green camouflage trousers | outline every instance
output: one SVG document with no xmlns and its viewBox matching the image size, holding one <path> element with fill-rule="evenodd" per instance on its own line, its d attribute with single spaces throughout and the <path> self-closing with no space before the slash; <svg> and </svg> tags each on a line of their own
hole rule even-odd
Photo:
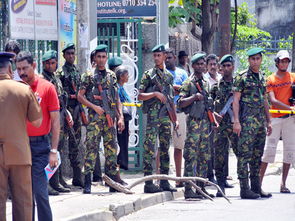
<svg viewBox="0 0 295 221">
<path fill-rule="evenodd" d="M 84 167 L 84 174 L 93 173 L 96 157 L 99 157 L 99 147 L 102 136 L 103 140 L 105 159 L 105 170 L 108 176 L 114 176 L 118 173 L 116 169 L 117 167 L 117 155 L 116 133 L 114 128 L 108 128 L 107 121 L 105 115 L 99 116 L 97 114 L 89 113 L 89 119 L 90 123 L 87 125 L 86 142 L 85 141 L 86 149 L 86 153 Z"/>
<path fill-rule="evenodd" d="M 237 154 L 238 162 L 237 167 L 238 179 L 243 179 L 248 178 L 249 174 L 248 166 L 250 169 L 250 177 L 259 177 L 259 171 L 261 162 L 261 158 L 263 154 L 266 136 L 266 130 L 264 124 L 264 119 L 260 117 L 256 117 L 252 115 L 253 116 L 249 116 L 241 121 L 241 126 L 242 128 L 238 142 L 237 150 Z"/>
<path fill-rule="evenodd" d="M 145 140 L 144 145 L 144 153 L 143 157 L 144 169 L 144 175 L 151 175 L 153 170 L 152 165 L 153 159 L 155 152 L 155 147 L 157 136 L 159 136 L 159 140 L 160 148 L 159 146 L 160 164 L 160 174 L 168 174 L 170 161 L 169 156 L 169 147 L 171 136 L 171 123 L 169 117 L 167 116 L 159 118 L 158 115 L 159 110 L 151 110 L 147 115 L 147 123 Z"/>
<path fill-rule="evenodd" d="M 76 138 L 77 143 L 75 143 L 75 138 L 74 140 L 73 134 L 68 127 L 66 121 L 65 124 L 64 139 L 68 139 L 69 157 L 71 164 L 72 167 L 76 167 L 81 163 L 78 157 L 79 151 L 79 145 L 81 138 L 81 121 L 79 115 L 79 113 L 75 113 L 75 112 L 74 108 L 70 107 L 68 107 L 68 109 L 71 114 L 73 118 L 74 123 L 73 128 L 74 133 Z"/>
<path fill-rule="evenodd" d="M 215 163 L 215 175 L 218 180 L 223 180 L 225 181 L 227 174 L 225 174 L 225 165 L 228 160 L 229 149 L 230 145 L 232 147 L 235 154 L 236 154 L 237 147 L 238 143 L 238 138 L 237 134 L 233 133 L 233 127 L 231 123 L 225 123 L 221 122 L 220 126 L 217 130 L 215 136 L 214 143 L 215 151 L 215 155 L 214 159 Z"/>
<path fill-rule="evenodd" d="M 187 117 L 187 135 L 185 143 L 183 156 L 185 160 L 184 166 L 185 166 L 184 172 L 184 176 L 199 176 L 207 179 L 208 165 L 208 160 L 210 159 L 211 155 L 209 141 L 209 122 L 207 118 L 200 120 L 196 120 L 191 117 Z M 194 167 L 196 167 L 196 175 L 194 172 Z"/>
</svg>

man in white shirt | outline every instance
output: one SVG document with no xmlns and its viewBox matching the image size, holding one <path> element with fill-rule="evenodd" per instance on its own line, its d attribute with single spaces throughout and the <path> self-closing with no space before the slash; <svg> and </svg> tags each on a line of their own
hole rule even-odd
<svg viewBox="0 0 295 221">
<path fill-rule="evenodd" d="M 204 75 L 204 80 L 205 78 L 208 82 L 209 81 L 210 88 L 211 88 L 213 84 L 217 83 L 222 77 L 222 75 L 217 72 L 218 70 L 218 58 L 215 54 L 211 54 L 207 56 L 206 61 L 207 68 L 208 72 L 205 74 Z"/>
</svg>

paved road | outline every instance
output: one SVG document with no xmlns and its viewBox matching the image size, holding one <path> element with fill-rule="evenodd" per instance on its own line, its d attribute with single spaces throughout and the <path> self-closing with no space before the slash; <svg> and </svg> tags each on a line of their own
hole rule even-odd
<svg viewBox="0 0 295 221">
<path fill-rule="evenodd" d="M 226 189 L 232 204 L 227 203 L 224 199 L 220 198 L 215 199 L 214 202 L 208 200 L 196 201 L 186 201 L 182 198 L 175 201 L 167 202 L 153 206 L 121 218 L 120 221 L 162 221 L 167 220 L 171 221 L 188 220 L 200 220 L 204 221 L 209 220 L 219 221 L 217 220 L 236 221 L 260 221 L 264 220 L 271 221 L 291 221 L 295 220 L 295 193 L 289 194 L 279 194 L 280 175 L 270 175 L 265 178 L 264 189 L 273 192 L 273 197 L 269 199 L 249 200 L 241 200 L 239 196 L 239 185 L 235 184 L 235 189 Z M 288 180 L 288 185 L 293 192 L 295 192 L 295 172 L 293 168 Z M 209 192 L 213 193 L 216 191 L 210 189 Z"/>
</svg>

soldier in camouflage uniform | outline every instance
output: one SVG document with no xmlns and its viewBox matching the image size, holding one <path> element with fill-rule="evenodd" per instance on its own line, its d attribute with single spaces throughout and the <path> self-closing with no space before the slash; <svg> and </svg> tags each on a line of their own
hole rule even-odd
<svg viewBox="0 0 295 221">
<path fill-rule="evenodd" d="M 69 157 L 73 171 L 73 178 L 72 183 L 74 186 L 78 186 L 83 187 L 83 183 L 81 177 L 81 163 L 78 157 L 79 151 L 79 145 L 81 137 L 81 121 L 79 111 L 79 103 L 77 99 L 77 90 L 79 86 L 80 82 L 80 74 L 75 64 L 74 65 L 75 59 L 75 46 L 73 43 L 69 43 L 63 48 L 62 52 L 65 59 L 65 63 L 59 71 L 58 69 L 57 75 L 62 83 L 64 90 L 68 94 L 67 107 L 68 111 L 70 112 L 73 118 L 74 123 L 73 128 L 75 133 L 76 141 L 68 127 L 66 127 L 64 133 L 64 137 L 69 138 L 68 147 L 69 145 Z"/>
<path fill-rule="evenodd" d="M 184 82 L 180 90 L 178 105 L 180 110 L 188 114 L 187 123 L 187 135 L 185 143 L 183 156 L 185 160 L 184 176 L 188 177 L 191 176 L 198 176 L 203 178 L 207 178 L 208 165 L 208 161 L 211 157 L 209 139 L 210 129 L 210 122 L 206 110 L 209 106 L 209 83 L 203 79 L 203 75 L 205 68 L 205 54 L 199 53 L 193 56 L 191 60 L 194 73 L 189 79 Z M 191 184 L 186 183 L 185 188 L 185 194 L 184 192 L 185 199 L 192 198 L 203 198 L 200 194 L 193 192 Z M 204 187 L 204 183 L 198 183 L 205 192 L 207 193 Z M 201 88 L 201 92 L 197 87 L 197 83 Z M 196 167 L 196 175 L 194 172 L 194 167 Z"/>
<path fill-rule="evenodd" d="M 82 75 L 82 82 L 78 94 L 78 98 L 81 103 L 88 107 L 89 121 L 90 122 L 87 126 L 86 143 L 86 152 L 84 168 L 85 178 L 85 185 L 83 193 L 86 194 L 91 194 L 91 174 L 93 173 L 96 157 L 99 157 L 98 152 L 101 137 L 103 137 L 104 151 L 106 160 L 105 167 L 106 175 L 110 176 L 113 180 L 117 181 L 116 177 L 118 172 L 116 169 L 117 167 L 117 154 L 116 130 L 114 126 L 111 122 L 116 122 L 117 118 L 118 130 L 121 131 L 124 129 L 124 120 L 122 112 L 122 105 L 118 97 L 116 82 L 116 74 L 105 68 L 107 60 L 107 45 L 98 45 L 95 51 L 96 51 L 94 59 L 96 63 L 96 69 L 92 72 L 87 72 Z M 110 192 L 114 192 L 114 188 L 110 188 Z M 116 105 L 112 105 L 113 102 Z"/>
<path fill-rule="evenodd" d="M 64 128 L 64 120 L 62 112 L 64 111 L 65 107 L 64 102 L 65 96 L 62 85 L 61 81 L 55 76 L 55 72 L 57 68 L 57 52 L 53 50 L 48 50 L 50 51 L 45 52 L 43 56 L 42 55 L 43 69 L 42 76 L 47 80 L 52 83 L 55 87 L 59 98 L 60 106 L 60 114 L 61 118 L 60 119 L 61 123 L 60 136 L 58 149 L 61 153 L 64 149 L 64 138 L 63 134 Z M 61 192 L 70 192 L 70 188 L 65 188 L 60 185 L 60 181 L 59 178 L 60 176 L 63 181 L 61 169 L 60 167 L 50 179 L 48 189 L 49 195 L 58 195 L 60 191 Z M 63 154 L 60 155 L 63 156 Z M 63 163 L 63 158 L 62 161 Z"/>
<path fill-rule="evenodd" d="M 239 137 L 237 152 L 238 163 L 237 167 L 238 177 L 240 181 L 240 195 L 242 199 L 255 199 L 268 194 L 262 191 L 259 178 L 259 170 L 264 148 L 266 135 L 271 133 L 271 127 L 269 113 L 268 101 L 266 95 L 266 86 L 264 76 L 260 71 L 260 67 L 262 60 L 262 55 L 263 49 L 259 48 L 252 48 L 247 52 L 249 64 L 249 69 L 238 74 L 235 79 L 233 88 L 234 94 L 233 106 L 234 118 L 233 130 Z M 249 185 L 249 174 L 248 165 L 250 169 L 251 191 Z M 265 127 L 267 127 L 267 134 L 266 132 Z"/>
<path fill-rule="evenodd" d="M 160 174 L 168 174 L 169 170 L 169 144 L 171 136 L 171 124 L 165 104 L 167 101 L 167 97 L 159 90 L 158 84 L 162 85 L 163 87 L 167 89 L 167 96 L 171 96 L 173 100 L 173 76 L 168 72 L 164 66 L 165 58 L 165 46 L 161 44 L 153 48 L 152 50 L 155 63 L 155 67 L 145 72 L 142 77 L 139 88 L 139 94 L 138 99 L 144 101 L 143 106 L 143 110 L 147 115 L 147 120 L 146 135 L 144 145 L 144 154 L 143 158 L 144 162 L 144 176 L 151 175 L 153 171 L 152 164 L 153 158 L 155 154 L 155 147 L 157 136 L 159 136 L 159 141 L 160 145 L 159 149 L 160 163 Z M 156 186 L 152 181 L 145 181 L 144 193 L 152 193 L 164 191 L 177 191 L 169 183 L 167 180 L 160 180 L 160 187 Z"/>
<path fill-rule="evenodd" d="M 233 133 L 232 123 L 233 117 L 232 107 L 233 91 L 232 92 L 233 82 L 234 60 L 232 55 L 225 55 L 220 59 L 220 63 L 223 73 L 223 77 L 219 81 L 219 82 L 213 85 L 210 94 L 214 101 L 214 111 L 216 112 L 216 116 L 219 122 L 219 127 L 216 132 L 214 143 L 215 151 L 214 163 L 215 167 L 215 175 L 217 179 L 217 182 L 223 192 L 226 184 L 226 179 L 227 175 L 225 169 L 229 156 L 228 150 L 230 145 L 236 154 L 236 147 L 237 149 L 238 136 Z M 218 197 L 222 197 L 222 194 L 218 191 L 216 195 Z"/>
</svg>

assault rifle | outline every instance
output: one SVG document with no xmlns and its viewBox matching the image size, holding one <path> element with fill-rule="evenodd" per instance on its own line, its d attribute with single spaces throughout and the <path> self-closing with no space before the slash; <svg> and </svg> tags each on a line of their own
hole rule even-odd
<svg viewBox="0 0 295 221">
<path fill-rule="evenodd" d="M 196 81 L 196 86 L 199 92 L 203 95 L 206 100 L 205 101 L 205 109 L 207 113 L 210 123 L 215 124 L 215 125 L 218 129 L 219 125 L 219 124 L 216 119 L 214 114 L 213 113 L 212 109 L 208 104 L 208 98 L 206 98 L 206 96 L 199 83 L 197 82 Z"/>
<path fill-rule="evenodd" d="M 228 113 L 230 117 L 232 123 L 233 121 L 233 112 L 231 106 L 233 102 L 233 95 L 231 95 L 222 109 L 219 113 L 219 116 L 220 114 L 223 118 L 227 112 Z"/>
<path fill-rule="evenodd" d="M 180 137 L 177 130 L 176 129 L 176 124 L 177 118 L 175 106 L 173 100 L 174 99 L 170 96 L 169 95 L 169 89 L 167 86 L 165 87 L 162 86 L 159 82 L 156 75 L 154 75 L 151 79 L 156 85 L 156 86 L 160 91 L 166 98 L 167 101 L 166 102 L 162 108 L 160 109 L 159 116 L 161 116 L 161 112 L 162 114 L 165 110 L 165 109 L 167 110 L 170 121 L 172 122 L 174 127 L 174 131 L 176 132 L 177 137 Z"/>
</svg>

